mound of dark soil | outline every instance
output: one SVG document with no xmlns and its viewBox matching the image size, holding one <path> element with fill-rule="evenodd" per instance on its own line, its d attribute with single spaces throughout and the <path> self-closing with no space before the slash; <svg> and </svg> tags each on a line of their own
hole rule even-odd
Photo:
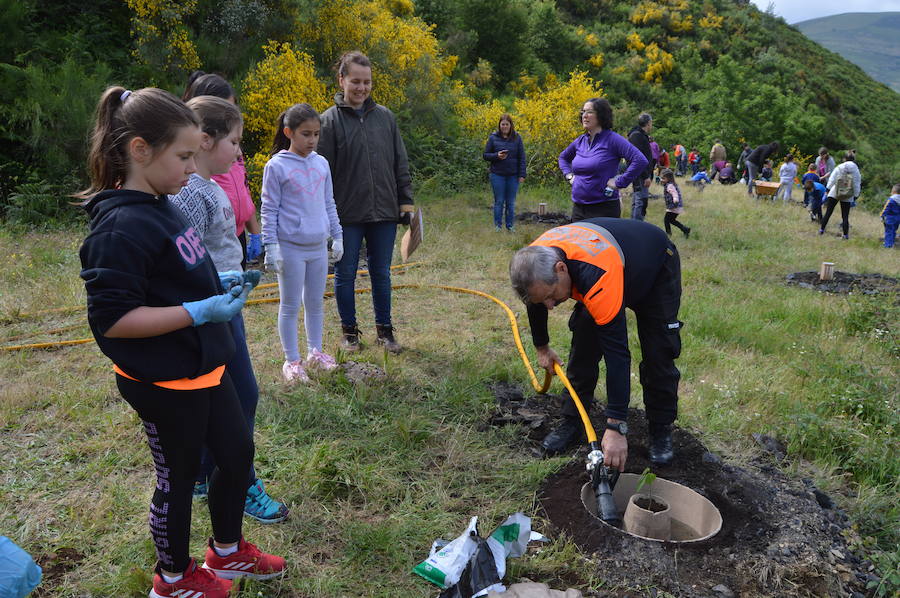
<svg viewBox="0 0 900 598">
<path fill-rule="evenodd" d="M 518 214 L 516 219 L 521 222 L 529 222 L 549 224 L 555 226 L 557 226 L 571 223 L 570 215 L 560 212 L 548 212 L 540 216 L 537 212 L 524 212 Z"/>
<path fill-rule="evenodd" d="M 894 293 L 900 293 L 900 279 L 893 278 L 879 274 L 856 274 L 839 271 L 835 271 L 833 280 L 827 281 L 820 280 L 818 272 L 801 272 L 789 274 L 786 278 L 787 283 L 824 292 L 845 294 L 852 293 L 871 294 Z"/>
<path fill-rule="evenodd" d="M 864 587 L 871 578 L 871 564 L 856 557 L 848 548 L 848 538 L 854 536 L 846 515 L 809 480 L 793 480 L 773 465 L 779 455 L 747 467 L 732 467 L 704 447 L 689 431 L 675 427 L 673 437 L 677 460 L 667 466 L 650 467 L 644 411 L 632 409 L 629 414 L 629 456 L 626 472 L 639 473 L 649 466 L 658 476 L 688 486 L 709 499 L 722 512 L 723 528 L 715 537 L 702 542 L 687 544 L 658 543 L 642 540 L 610 528 L 588 513 L 580 501 L 580 489 L 589 478 L 584 465 L 587 447 L 579 449 L 572 462 L 546 480 L 540 493 L 540 505 L 557 534 L 566 534 L 597 562 L 597 575 L 615 588 L 637 588 L 650 586 L 684 598 L 704 598 L 728 596 L 763 597 L 806 596 L 866 596 Z M 497 409 L 490 423 L 498 426 L 513 421 L 528 425 L 530 446 L 537 452 L 540 439 L 549 430 L 562 399 L 558 397 L 526 397 L 514 387 L 505 384 L 492 387 L 497 399 Z M 597 596 L 632 596 L 636 594 L 611 591 Z M 599 413 L 591 415 L 594 421 L 600 421 Z"/>
</svg>

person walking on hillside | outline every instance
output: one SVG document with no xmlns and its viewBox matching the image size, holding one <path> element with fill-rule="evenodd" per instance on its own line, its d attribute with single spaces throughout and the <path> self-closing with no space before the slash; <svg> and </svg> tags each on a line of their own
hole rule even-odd
<svg viewBox="0 0 900 598">
<path fill-rule="evenodd" d="M 861 174 L 855 162 L 855 151 L 849 149 L 844 156 L 844 161 L 833 170 L 826 185 L 827 191 L 827 208 L 820 227 L 819 235 L 823 235 L 836 205 L 840 202 L 842 220 L 841 224 L 843 240 L 848 239 L 849 231 L 849 214 L 852 204 L 859 196 L 861 189 Z"/>
<path fill-rule="evenodd" d="M 726 149 L 719 139 L 716 139 L 709 153 L 709 160 L 711 171 L 711 178 L 715 180 L 717 172 L 723 168 L 727 158 L 726 155 Z M 718 168 L 716 165 L 717 163 L 722 163 Z"/>
<path fill-rule="evenodd" d="M 600 216 L 617 218 L 621 216 L 620 190 L 628 187 L 647 167 L 648 159 L 626 139 L 612 130 L 613 125 L 612 108 L 606 98 L 593 98 L 585 102 L 580 112 L 582 125 L 586 132 L 577 138 L 559 155 L 558 164 L 566 179 L 572 186 L 572 219 L 577 221 Z M 622 174 L 616 175 L 621 159 L 627 161 L 627 167 Z"/>
<path fill-rule="evenodd" d="M 638 220 L 645 220 L 649 196 L 649 188 L 651 184 L 656 163 L 653 157 L 649 134 L 653 126 L 652 116 L 648 113 L 642 113 L 638 118 L 636 126 L 629 132 L 628 139 L 631 144 L 638 148 L 648 161 L 647 167 L 633 180 L 632 207 L 631 218 Z"/>
<path fill-rule="evenodd" d="M 391 315 L 391 277 L 390 268 L 398 223 L 408 225 L 414 209 L 411 180 L 406 149 L 394 115 L 389 109 L 374 102 L 370 96 L 372 87 L 372 72 L 370 59 L 358 51 L 344 53 L 338 64 L 338 82 L 341 89 L 334 97 L 335 104 L 322 113 L 321 130 L 317 151 L 330 165 L 334 187 L 334 197 L 343 233 L 343 256 L 335 265 L 335 297 L 341 321 L 343 337 L 342 346 L 345 351 L 353 352 L 361 350 L 360 333 L 357 323 L 355 299 L 355 282 L 363 238 L 366 245 L 368 270 L 371 281 L 377 338 L 376 342 L 394 354 L 403 350 L 395 338 Z"/>
<path fill-rule="evenodd" d="M 759 173 L 761 168 L 769 157 L 771 155 L 779 149 L 779 142 L 772 142 L 770 143 L 761 145 L 754 149 L 747 157 L 745 162 L 748 170 L 747 179 L 748 191 L 748 195 L 752 197 L 755 186 L 755 180 Z"/>
<path fill-rule="evenodd" d="M 671 426 L 677 415 L 679 372 L 674 361 L 681 354 L 680 322 L 678 318 L 681 296 L 681 271 L 678 250 L 662 230 L 646 222 L 622 219 L 596 218 L 551 229 L 513 256 L 509 270 L 513 289 L 525 303 L 539 364 L 551 372 L 560 359 L 551 347 L 547 324 L 549 311 L 570 298 L 577 302 L 568 323 L 573 336 L 566 374 L 588 412 L 593 404 L 601 360 L 605 361 L 607 405 L 601 444 L 607 466 L 623 471 L 627 457 L 627 423 L 631 370 L 625 307 L 632 309 L 636 317 L 642 357 L 639 370 L 649 429 L 649 454 L 652 464 L 665 465 L 674 459 Z M 578 440 L 583 428 L 572 400 L 563 404 L 561 424 L 541 442 L 546 454 L 560 454 Z"/>
<path fill-rule="evenodd" d="M 503 218 L 505 213 L 505 226 L 508 231 L 513 231 L 514 225 L 516 196 L 519 185 L 524 182 L 526 174 L 526 158 L 522 138 L 515 130 L 511 115 L 503 114 L 499 120 L 497 130 L 491 133 L 484 149 L 483 158 L 490 163 L 490 181 L 494 196 L 493 219 L 496 232 L 502 230 Z"/>
</svg>

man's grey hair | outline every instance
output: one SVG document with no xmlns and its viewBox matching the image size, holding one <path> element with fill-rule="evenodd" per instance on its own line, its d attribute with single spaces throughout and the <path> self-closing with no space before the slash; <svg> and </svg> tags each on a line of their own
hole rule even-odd
<svg viewBox="0 0 900 598">
<path fill-rule="evenodd" d="M 528 246 L 516 252 L 511 260 L 509 269 L 512 286 L 514 290 L 523 302 L 528 302 L 528 291 L 537 281 L 549 285 L 555 285 L 558 281 L 558 276 L 554 268 L 557 262 L 562 261 L 561 251 L 553 247 L 541 246 Z"/>
<path fill-rule="evenodd" d="M 652 121 L 652 117 L 649 113 L 645 112 L 639 115 L 637 122 L 639 127 L 644 127 Z"/>
</svg>

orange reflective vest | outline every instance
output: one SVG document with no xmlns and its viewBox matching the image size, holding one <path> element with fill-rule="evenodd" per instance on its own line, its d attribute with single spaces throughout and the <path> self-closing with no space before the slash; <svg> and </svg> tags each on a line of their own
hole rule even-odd
<svg viewBox="0 0 900 598">
<path fill-rule="evenodd" d="M 587 289 L 577 289 L 572 285 L 571 298 L 583 303 L 597 324 L 604 325 L 613 320 L 620 312 L 623 306 L 625 257 L 618 243 L 608 230 L 600 226 L 586 222 L 579 222 L 550 229 L 534 241 L 532 245 L 560 248 L 565 254 L 567 259 L 584 262 L 598 268 L 599 275 Z"/>
</svg>

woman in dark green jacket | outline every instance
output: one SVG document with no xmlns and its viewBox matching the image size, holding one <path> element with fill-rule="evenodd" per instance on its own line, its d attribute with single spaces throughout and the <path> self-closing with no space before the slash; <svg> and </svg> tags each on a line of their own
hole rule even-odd
<svg viewBox="0 0 900 598">
<path fill-rule="evenodd" d="M 335 95 L 335 105 L 323 112 L 321 134 L 316 151 L 330 163 L 334 188 L 334 197 L 344 235 L 344 256 L 335 265 L 335 295 L 342 326 L 344 349 L 351 352 L 361 349 L 355 307 L 355 281 L 362 241 L 366 241 L 367 263 L 371 281 L 378 342 L 394 353 L 402 350 L 394 337 L 391 316 L 391 286 L 390 267 L 398 222 L 408 225 L 413 208 L 412 190 L 406 151 L 393 112 L 371 100 L 372 77 L 371 62 L 362 52 L 346 52 L 340 59 L 338 67 L 338 82 L 342 91 Z"/>
</svg>

